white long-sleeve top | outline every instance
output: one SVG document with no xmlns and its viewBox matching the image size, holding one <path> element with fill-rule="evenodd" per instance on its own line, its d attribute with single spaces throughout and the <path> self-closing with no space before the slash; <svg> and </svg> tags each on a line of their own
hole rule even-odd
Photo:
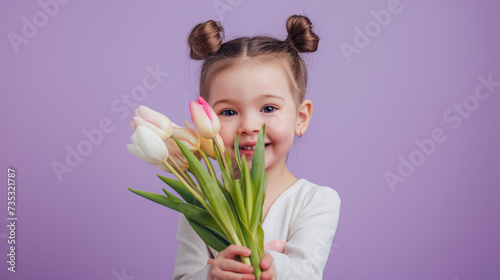
<svg viewBox="0 0 500 280">
<path fill-rule="evenodd" d="M 281 244 L 285 243 L 284 248 L 278 251 L 266 249 L 272 256 L 279 280 L 300 279 L 322 279 L 323 271 L 326 264 L 337 227 L 339 218 L 341 200 L 337 192 L 329 187 L 319 186 L 304 179 L 300 179 L 279 196 L 270 207 L 262 225 L 264 232 L 264 244 Z M 188 223 L 184 215 L 180 214 L 177 234 L 178 250 L 174 270 L 174 280 L 199 279 L 206 280 L 209 268 L 206 261 L 219 253 L 205 244 Z"/>
</svg>

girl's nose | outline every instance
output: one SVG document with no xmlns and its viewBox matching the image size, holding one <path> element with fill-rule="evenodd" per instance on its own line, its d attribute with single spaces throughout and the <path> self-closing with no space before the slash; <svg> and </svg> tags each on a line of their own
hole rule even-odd
<svg viewBox="0 0 500 280">
<path fill-rule="evenodd" d="M 263 119 L 262 121 L 258 116 L 246 116 L 242 118 L 241 117 L 241 122 L 238 128 L 237 134 L 238 133 L 247 134 L 258 133 L 264 123 Z"/>
</svg>

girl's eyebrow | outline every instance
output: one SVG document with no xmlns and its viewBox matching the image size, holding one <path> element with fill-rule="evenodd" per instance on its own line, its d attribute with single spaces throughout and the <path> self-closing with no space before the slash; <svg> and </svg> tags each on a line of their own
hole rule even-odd
<svg viewBox="0 0 500 280">
<path fill-rule="evenodd" d="M 259 99 L 266 98 L 274 98 L 279 99 L 283 101 L 285 101 L 285 99 L 283 97 L 271 94 L 265 94 L 261 96 L 260 95 Z"/>
<path fill-rule="evenodd" d="M 285 99 L 283 97 L 271 94 L 264 94 L 260 96 L 259 95 L 258 99 L 273 98 L 279 99 L 280 100 L 285 101 Z M 239 101 L 228 98 L 226 98 L 218 101 L 213 104 L 212 107 L 215 107 L 217 104 L 222 103 L 239 103 L 237 102 Z"/>
<path fill-rule="evenodd" d="M 211 106 L 214 107 L 218 104 L 221 103 L 230 103 L 234 100 L 227 98 L 226 99 L 222 99 L 216 102 Z"/>
</svg>

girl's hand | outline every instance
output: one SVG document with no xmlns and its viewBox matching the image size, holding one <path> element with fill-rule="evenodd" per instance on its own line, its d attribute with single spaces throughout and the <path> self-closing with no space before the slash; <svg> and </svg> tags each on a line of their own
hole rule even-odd
<svg viewBox="0 0 500 280">
<path fill-rule="evenodd" d="M 225 279 L 232 280 L 254 280 L 255 278 L 253 275 L 253 267 L 235 260 L 235 256 L 239 255 L 247 257 L 251 255 L 251 250 L 243 246 L 233 244 L 229 246 L 218 254 L 214 259 L 209 259 L 207 264 L 210 264 L 208 275 L 208 279 L 211 280 Z"/>
<path fill-rule="evenodd" d="M 275 267 L 273 263 L 273 258 L 268 252 L 264 252 L 264 255 L 260 263 L 260 266 L 263 271 L 261 275 L 261 280 L 276 280 L 277 278 L 276 271 Z"/>
</svg>

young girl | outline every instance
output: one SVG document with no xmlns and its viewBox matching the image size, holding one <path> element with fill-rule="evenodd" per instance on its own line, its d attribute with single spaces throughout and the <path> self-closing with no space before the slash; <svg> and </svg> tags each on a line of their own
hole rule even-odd
<svg viewBox="0 0 500 280">
<path fill-rule="evenodd" d="M 312 25 L 307 17 L 294 15 L 286 21 L 287 38 L 283 41 L 271 37 L 259 36 L 251 38 L 243 37 L 222 43 L 223 28 L 217 22 L 210 20 L 194 27 L 188 39 L 191 59 L 204 60 L 200 80 L 200 94 L 212 107 L 219 117 L 221 125 L 220 135 L 234 163 L 236 148 L 245 156 L 250 167 L 254 148 L 261 125 L 266 124 L 265 147 L 265 166 L 268 179 L 263 211 L 263 222 L 265 254 L 259 266 L 264 270 L 261 279 L 321 279 L 328 257 L 339 219 L 340 199 L 336 191 L 330 188 L 317 185 L 305 179 L 297 179 L 286 166 L 286 158 L 296 135 L 300 137 L 306 132 L 312 113 L 312 101 L 304 99 L 307 80 L 307 71 L 299 52 L 316 52 L 320 38 L 312 32 Z M 175 264 L 174 279 L 254 279 L 252 267 L 235 260 L 235 255 L 250 256 L 250 249 L 232 244 L 219 253 L 207 246 L 191 227 L 184 216 L 180 215 L 177 237 L 179 247 Z M 235 138 L 241 133 L 238 147 L 234 147 Z"/>
</svg>

